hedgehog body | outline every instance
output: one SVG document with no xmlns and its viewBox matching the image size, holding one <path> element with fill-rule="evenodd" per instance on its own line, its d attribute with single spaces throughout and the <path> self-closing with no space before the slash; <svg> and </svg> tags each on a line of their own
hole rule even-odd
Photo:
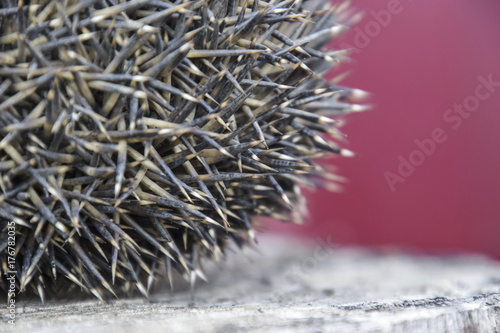
<svg viewBox="0 0 500 333">
<path fill-rule="evenodd" d="M 220 257 L 228 240 L 240 245 L 253 238 L 253 218 L 266 215 L 283 220 L 299 220 L 303 203 L 299 185 L 314 186 L 331 177 L 312 161 L 328 152 L 350 155 L 331 140 L 343 140 L 331 117 L 360 109 L 348 100 L 359 92 L 327 82 L 323 76 L 346 55 L 344 51 L 324 51 L 325 44 L 343 32 L 356 18 L 344 1 L 331 6 L 328 0 L 240 1 L 229 0 L 172 2 L 156 0 L 114 1 L 100 0 L 34 1 L 14 7 L 13 1 L 0 0 L 0 254 L 0 290 L 9 291 L 5 273 L 15 272 L 17 289 L 37 293 L 42 298 L 57 296 L 71 288 L 84 290 L 101 299 L 135 289 L 146 295 L 155 276 L 176 271 L 189 277 L 202 276 L 198 261 L 203 257 Z"/>
</svg>

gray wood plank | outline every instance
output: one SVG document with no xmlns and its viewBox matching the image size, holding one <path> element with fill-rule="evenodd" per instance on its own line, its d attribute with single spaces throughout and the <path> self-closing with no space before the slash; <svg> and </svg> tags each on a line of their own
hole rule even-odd
<svg viewBox="0 0 500 333">
<path fill-rule="evenodd" d="M 296 240 L 264 235 L 259 237 L 257 251 L 248 248 L 245 256 L 235 251 L 228 254 L 225 261 L 217 265 L 205 265 L 209 283 L 198 283 L 192 293 L 187 283 L 178 283 L 176 292 L 161 290 L 153 295 L 149 301 L 141 298 L 115 300 L 108 303 L 91 300 L 65 302 L 51 301 L 42 306 L 39 302 L 24 300 L 22 293 L 16 296 L 16 326 L 7 324 L 5 305 L 0 311 L 3 320 L 0 324 L 0 332 L 100 332 L 107 333 L 148 332 L 413 332 L 500 332 L 500 263 L 478 256 L 421 256 L 394 252 L 374 253 L 362 249 L 344 248 L 329 249 L 325 240 L 306 244 Z"/>
</svg>

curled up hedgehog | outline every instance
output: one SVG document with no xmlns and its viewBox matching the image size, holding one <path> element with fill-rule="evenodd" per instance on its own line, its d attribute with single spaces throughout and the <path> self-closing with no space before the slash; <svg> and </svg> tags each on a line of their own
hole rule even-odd
<svg viewBox="0 0 500 333">
<path fill-rule="evenodd" d="M 283 220 L 300 220 L 303 202 L 299 185 L 321 185 L 336 178 L 312 161 L 328 152 L 348 156 L 353 154 L 337 145 L 343 138 L 331 117 L 364 109 L 353 102 L 363 94 L 360 90 L 345 88 L 323 78 L 346 54 L 346 50 L 325 50 L 325 44 L 345 31 L 357 18 L 347 1 L 311 0 L 206 0 L 194 1 L 134 0 L 0 0 L 0 290 L 39 294 L 40 299 L 59 297 L 71 290 L 82 290 L 101 299 L 137 291 L 146 296 L 154 280 L 175 270 L 191 280 L 202 276 L 200 258 L 220 258 L 230 240 L 241 246 L 254 238 L 253 219 L 261 215 Z"/>
</svg>

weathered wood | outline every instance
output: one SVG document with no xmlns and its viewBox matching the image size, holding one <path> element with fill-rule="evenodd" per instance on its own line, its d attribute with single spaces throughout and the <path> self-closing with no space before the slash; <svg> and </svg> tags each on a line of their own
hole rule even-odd
<svg viewBox="0 0 500 333">
<path fill-rule="evenodd" d="M 39 302 L 23 300 L 22 294 L 16 296 L 16 326 L 8 325 L 5 320 L 5 306 L 0 311 L 4 320 L 0 325 L 0 332 L 103 332 L 107 333 L 144 332 L 392 332 L 498 332 L 500 328 L 500 264 L 479 256 L 459 256 L 435 257 L 393 253 L 376 254 L 360 249 L 329 249 L 324 241 L 308 244 L 261 235 L 257 252 L 250 249 L 246 258 L 240 254 L 229 253 L 224 265 L 206 267 L 210 283 L 199 283 L 192 294 L 186 284 L 178 286 L 181 290 L 174 292 L 161 292 L 153 295 L 151 301 L 138 298 L 112 301 L 108 304 L 92 300 L 65 302 L 50 301 L 43 306 Z"/>
</svg>

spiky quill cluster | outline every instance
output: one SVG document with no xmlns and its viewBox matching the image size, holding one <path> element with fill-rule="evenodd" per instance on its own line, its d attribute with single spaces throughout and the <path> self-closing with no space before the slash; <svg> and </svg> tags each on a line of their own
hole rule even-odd
<svg viewBox="0 0 500 333">
<path fill-rule="evenodd" d="M 312 185 L 330 176 L 311 161 L 327 152 L 349 155 L 348 151 L 326 141 L 320 133 L 343 139 L 329 117 L 359 110 L 360 106 L 349 103 L 360 92 L 327 82 L 322 77 L 345 55 L 343 51 L 324 51 L 325 44 L 343 32 L 355 18 L 344 1 L 331 6 L 329 0 L 293 1 L 224 0 L 178 1 L 174 2 L 155 0 L 116 1 L 110 0 L 20 1 L 0 0 L 0 274 L 0 290 L 8 291 L 4 273 L 15 270 L 17 290 L 38 293 L 42 300 L 73 288 L 90 292 L 102 300 L 117 293 L 136 289 L 146 295 L 156 276 L 176 270 L 190 279 L 203 275 L 198 264 L 201 257 L 220 257 L 228 240 L 241 244 L 253 237 L 252 216 L 269 216 L 285 220 L 300 218 L 293 208 L 303 202 L 298 184 Z M 15 225 L 15 242 L 8 238 L 10 225 Z M 13 265 L 7 253 L 15 252 Z"/>
</svg>

